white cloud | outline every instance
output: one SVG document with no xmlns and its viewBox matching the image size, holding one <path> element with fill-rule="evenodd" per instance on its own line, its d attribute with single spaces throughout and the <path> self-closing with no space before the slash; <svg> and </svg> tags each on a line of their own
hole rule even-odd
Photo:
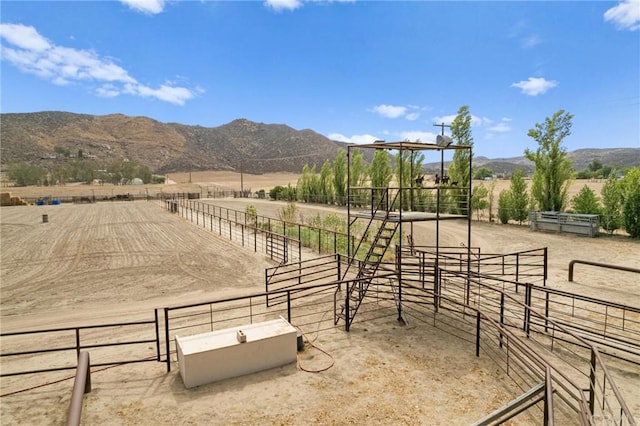
<svg viewBox="0 0 640 426">
<path fill-rule="evenodd" d="M 488 129 L 489 132 L 494 133 L 505 133 L 511 131 L 511 128 L 506 121 L 502 121 L 497 124 L 496 125 L 489 128 Z"/>
<path fill-rule="evenodd" d="M 540 44 L 541 42 L 540 38 L 536 35 L 532 35 L 525 37 L 522 41 L 522 46 L 525 48 L 531 48 L 536 46 Z"/>
<path fill-rule="evenodd" d="M 452 114 L 454 115 L 449 115 L 433 117 L 434 124 L 439 124 L 443 123 L 446 125 L 450 125 L 452 121 L 456 118 L 457 114 Z"/>
<path fill-rule="evenodd" d="M 32 27 L 19 24 L 0 24 L 0 37 L 6 39 L 11 44 L 19 48 L 34 52 L 45 51 L 51 47 L 50 43 L 43 37 Z"/>
<path fill-rule="evenodd" d="M 0 38 L 12 46 L 2 45 L 1 54 L 2 59 L 12 64 L 25 73 L 30 73 L 59 85 L 66 85 L 72 83 L 84 83 L 99 85 L 95 92 L 99 96 L 114 97 L 121 93 L 144 97 L 151 97 L 163 101 L 181 105 L 203 91 L 199 89 L 190 89 L 166 83 L 155 89 L 141 84 L 123 68 L 107 58 L 103 58 L 93 51 L 76 49 L 55 45 L 43 37 L 32 27 L 16 24 L 0 24 Z"/>
<path fill-rule="evenodd" d="M 433 117 L 433 121 L 435 125 L 440 125 L 442 122 L 446 125 L 450 125 L 454 120 L 457 116 L 457 114 L 452 114 L 450 115 Z M 490 124 L 491 120 L 487 118 L 483 118 L 475 115 L 471 115 L 471 122 L 472 126 L 480 126 L 486 124 Z"/>
<path fill-rule="evenodd" d="M 300 8 L 303 4 L 301 0 L 265 0 L 264 2 L 265 6 L 269 7 L 276 11 L 289 10 L 294 10 Z"/>
<path fill-rule="evenodd" d="M 373 111 L 381 116 L 386 118 L 390 118 L 394 119 L 405 115 L 407 108 L 403 106 L 399 106 L 387 105 L 384 104 L 373 107 Z"/>
<path fill-rule="evenodd" d="M 164 0 L 119 0 L 124 4 L 137 11 L 147 14 L 158 14 L 163 12 L 166 1 Z"/>
<path fill-rule="evenodd" d="M 415 105 L 400 106 L 394 105 L 381 104 L 373 107 L 367 111 L 373 112 L 385 118 L 395 119 L 402 117 L 409 121 L 414 121 L 418 119 L 421 115 L 420 111 L 424 111 L 430 108 L 426 107 L 423 107 Z"/>
<path fill-rule="evenodd" d="M 523 94 L 530 96 L 535 96 L 546 93 L 549 90 L 557 86 L 559 82 L 551 80 L 547 80 L 544 78 L 529 77 L 526 81 L 524 80 L 517 83 L 513 83 L 510 87 L 515 87 L 520 89 Z"/>
<path fill-rule="evenodd" d="M 434 143 L 436 138 L 437 134 L 431 132 L 419 131 L 405 131 L 400 133 L 401 140 L 407 140 L 413 142 L 419 140 L 424 143 Z"/>
<path fill-rule="evenodd" d="M 381 139 L 375 136 L 367 134 L 361 135 L 353 135 L 349 137 L 339 133 L 333 133 L 326 136 L 330 139 L 342 142 L 358 144 L 369 144 Z"/>
<path fill-rule="evenodd" d="M 106 84 L 96 89 L 96 94 L 101 97 L 110 98 L 118 96 L 120 92 L 117 87 L 111 84 Z"/>
<path fill-rule="evenodd" d="M 640 0 L 626 0 L 621 2 L 616 6 L 607 10 L 604 14 L 605 21 L 613 23 L 618 29 L 624 29 L 632 31 L 640 30 Z"/>
</svg>

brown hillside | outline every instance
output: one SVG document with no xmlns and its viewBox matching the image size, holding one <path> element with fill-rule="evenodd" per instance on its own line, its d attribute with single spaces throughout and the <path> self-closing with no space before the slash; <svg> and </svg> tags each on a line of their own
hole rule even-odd
<svg viewBox="0 0 640 426">
<path fill-rule="evenodd" d="M 85 157 L 107 164 L 114 160 L 130 159 L 147 166 L 153 171 L 160 174 L 194 171 L 231 171 L 258 174 L 276 172 L 299 173 L 305 164 L 316 165 L 318 172 L 325 160 L 333 160 L 341 147 L 346 144 L 333 141 L 311 130 L 297 130 L 282 124 L 267 124 L 238 119 L 218 127 L 192 126 L 174 123 L 162 123 L 146 117 L 132 117 L 119 114 L 100 116 L 62 112 L 0 113 L 1 161 L 2 170 L 13 161 L 24 161 L 52 168 L 66 159 L 55 151 L 63 147 L 75 156 L 80 149 Z M 576 170 L 585 169 L 593 159 L 617 168 L 640 167 L 640 148 L 618 148 L 614 149 L 584 149 L 568 153 Z M 484 166 L 499 174 L 509 175 L 517 168 L 523 168 L 528 175 L 532 173 L 533 165 L 523 157 L 492 160 L 482 157 L 475 157 L 474 166 Z M 439 163 L 425 164 L 425 170 L 436 172 L 441 168 Z M 366 150 L 364 158 L 370 162 L 372 153 Z"/>
<path fill-rule="evenodd" d="M 84 157 L 107 162 L 112 160 L 129 159 L 148 166 L 157 173 L 194 170 L 228 170 L 239 171 L 241 167 L 252 173 L 261 173 L 279 171 L 299 172 L 304 164 L 316 164 L 319 168 L 326 159 L 333 159 L 340 145 L 311 130 L 299 131 L 284 125 L 271 125 L 240 119 L 219 127 L 209 128 L 171 123 L 163 123 L 144 117 L 131 117 L 120 114 L 97 116 L 59 112 L 40 112 L 20 114 L 1 114 L 0 119 L 0 134 L 2 138 L 2 166 L 17 160 L 52 165 L 64 159 L 55 153 L 55 147 L 67 148 L 74 155 L 81 149 Z"/>
</svg>

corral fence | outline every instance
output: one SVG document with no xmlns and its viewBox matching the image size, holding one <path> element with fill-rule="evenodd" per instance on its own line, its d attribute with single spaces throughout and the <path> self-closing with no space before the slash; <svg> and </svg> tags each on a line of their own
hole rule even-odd
<svg viewBox="0 0 640 426">
<path fill-rule="evenodd" d="M 0 333 L 4 350 L 0 355 L 3 366 L 0 377 L 5 377 L 76 369 L 77 359 L 82 351 L 91 350 L 93 361 L 91 366 L 96 367 L 143 362 L 158 361 L 160 329 L 157 309 L 153 320 L 92 325 Z M 33 365 L 47 365 L 44 368 L 24 370 L 14 367 L 26 359 Z M 124 359 L 120 350 L 123 346 L 139 355 Z M 59 361 L 60 353 L 68 355 Z M 141 338 L 127 338 L 127 336 L 144 336 Z M 52 361 L 54 355 L 57 361 Z"/>
<path fill-rule="evenodd" d="M 544 385 L 544 399 L 531 400 L 531 406 L 544 402 L 541 414 L 552 421 L 558 417 L 561 424 L 594 424 L 599 419 L 613 419 L 615 424 L 636 425 L 597 348 L 562 324 L 540 314 L 532 306 L 524 303 L 514 295 L 491 287 L 472 293 L 473 306 L 463 303 L 456 288 L 466 288 L 466 277 L 442 270 L 438 275 L 446 283 L 439 287 L 443 291 L 438 295 L 428 288 L 423 289 L 420 282 L 405 281 L 404 312 L 408 319 L 435 326 L 470 343 L 477 356 L 487 355 L 524 393 Z M 69 332 L 76 337 L 77 344 L 37 350 L 23 350 L 1 354 L 6 357 L 61 351 L 69 351 L 76 357 L 81 349 L 92 349 L 92 355 L 100 348 L 120 348 L 125 345 L 147 345 L 136 349 L 137 356 L 133 359 L 117 357 L 109 361 L 97 361 L 92 367 L 133 362 L 157 361 L 166 363 L 167 371 L 171 371 L 173 340 L 180 335 L 190 335 L 282 317 L 307 334 L 317 333 L 335 328 L 331 312 L 335 312 L 334 295 L 341 285 L 348 286 L 350 281 L 333 282 L 305 285 L 240 297 L 221 299 L 194 304 L 167 307 L 154 310 L 154 321 L 8 333 L 1 334 L 3 338 L 21 336 L 34 345 L 34 334 L 47 334 L 57 342 L 61 341 L 54 333 Z M 391 315 L 395 312 L 394 297 L 381 280 L 368 298 L 368 309 L 362 310 L 358 322 L 363 322 Z M 533 326 L 554 330 L 551 335 L 564 335 L 564 340 L 556 339 L 556 347 L 565 342 L 562 357 L 549 356 L 548 341 L 533 338 Z M 84 336 L 90 330 L 105 330 L 110 327 L 119 329 L 108 332 L 121 337 L 116 342 L 106 341 L 104 336 Z M 129 327 L 145 327 L 140 332 L 151 333 L 152 339 L 120 340 L 122 335 L 136 335 Z M 321 263 L 300 265 L 301 270 L 324 268 Z M 32 374 L 61 369 L 54 367 L 19 373 Z M 523 311 L 529 314 L 529 328 L 523 329 Z M 493 307 L 496 297 L 490 294 L 499 294 L 502 301 L 497 310 Z M 150 343 L 155 345 L 155 354 L 148 356 Z M 322 272 L 329 279 L 335 277 L 334 273 Z M 267 306 L 269 297 L 278 302 Z M 14 346 L 3 340 L 3 348 Z M 327 264 L 339 261 L 326 257 Z M 71 369 L 76 365 L 63 368 Z"/>
<path fill-rule="evenodd" d="M 482 349 L 525 393 L 543 383 L 549 394 L 555 395 L 559 402 L 550 405 L 547 397 L 544 415 L 549 416 L 548 410 L 560 415 L 563 424 L 636 424 L 602 358 L 602 354 L 640 366 L 640 309 L 552 289 L 545 287 L 546 273 L 546 249 L 531 250 L 505 255 L 477 254 L 471 273 L 467 269 L 466 252 L 452 248 L 444 251 L 439 263 L 446 266 L 426 275 L 423 271 L 434 266 L 431 258 L 425 268 L 406 256 L 402 256 L 402 304 L 405 317 L 430 324 L 475 345 L 477 356 Z M 267 288 L 284 288 L 291 294 L 314 291 L 303 286 L 310 281 L 336 279 L 336 271 L 346 260 L 328 256 L 315 262 L 284 265 L 273 268 L 267 274 Z M 374 279 L 365 300 L 379 305 L 386 304 L 389 314 L 396 309 L 398 284 L 393 282 L 396 273 L 388 273 L 385 279 Z M 270 303 L 284 303 L 283 299 L 267 296 Z M 418 258 L 430 259 L 424 251 Z M 503 277 L 486 275 L 486 270 Z M 414 266 L 406 269 L 404 261 Z M 515 277 L 529 282 L 515 281 Z"/>
<path fill-rule="evenodd" d="M 142 201 L 165 200 L 199 199 L 200 192 L 158 192 L 153 195 L 146 192 L 135 192 L 116 194 L 95 194 L 97 193 L 74 195 L 57 196 L 49 195 L 45 195 L 37 197 L 22 197 L 22 200 L 30 204 L 37 205 L 81 204 L 101 202 L 126 201 Z"/>
<path fill-rule="evenodd" d="M 179 198 L 163 200 L 163 207 L 169 211 L 178 214 L 183 218 L 238 243 L 255 251 L 265 253 L 275 260 L 283 263 L 294 262 L 302 259 L 302 247 L 307 248 L 314 253 L 321 254 L 327 254 L 340 253 L 344 255 L 348 252 L 347 241 L 350 241 L 352 250 L 355 246 L 355 237 L 340 232 L 258 215 L 251 215 L 244 211 L 231 209 L 193 200 Z"/>
</svg>

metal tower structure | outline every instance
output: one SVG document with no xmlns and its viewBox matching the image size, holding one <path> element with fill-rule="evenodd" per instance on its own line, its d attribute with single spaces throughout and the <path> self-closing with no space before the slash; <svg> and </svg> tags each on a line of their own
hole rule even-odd
<svg viewBox="0 0 640 426">
<path fill-rule="evenodd" d="M 414 222 L 435 221 L 435 239 L 434 244 L 436 252 L 434 271 L 438 271 L 438 262 L 440 246 L 440 222 L 444 220 L 467 220 L 467 247 L 471 247 L 471 178 L 472 159 L 471 146 L 453 144 L 447 136 L 439 135 L 436 144 L 417 142 L 391 142 L 377 141 L 372 144 L 348 146 L 347 161 L 347 209 L 349 242 L 354 235 L 358 243 L 353 247 L 348 248 L 348 265 L 342 273 L 342 280 L 349 280 L 343 304 L 336 306 L 336 323 L 343 319 L 347 332 L 369 288 L 375 278 L 380 277 L 384 258 L 395 241 L 395 265 L 391 286 L 397 309 L 399 321 L 404 322 L 402 314 L 403 281 L 402 274 L 402 263 L 403 244 L 413 245 Z M 370 182 L 352 182 L 351 169 L 354 149 L 367 150 L 387 150 L 394 155 L 410 159 L 409 171 L 404 161 L 398 161 L 399 169 L 395 173 L 395 177 L 387 187 L 373 187 Z M 465 150 L 469 152 L 469 182 L 452 182 L 445 173 L 444 163 L 445 151 L 454 151 Z M 414 162 L 416 154 L 424 153 L 425 159 L 438 157 L 440 173 L 430 178 L 425 177 L 422 170 L 416 170 Z M 438 280 L 434 275 L 434 286 Z"/>
</svg>

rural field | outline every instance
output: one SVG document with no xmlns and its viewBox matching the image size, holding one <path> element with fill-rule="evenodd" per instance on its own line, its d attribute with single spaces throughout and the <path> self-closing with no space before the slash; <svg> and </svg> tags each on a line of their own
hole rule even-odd
<svg viewBox="0 0 640 426">
<path fill-rule="evenodd" d="M 107 196 L 130 193 L 136 195 L 147 195 L 154 196 L 161 193 L 184 192 L 198 192 L 205 196 L 208 190 L 233 190 L 238 191 L 242 188 L 255 192 L 263 189 L 268 192 L 272 188 L 279 185 L 284 186 L 296 186 L 300 174 L 292 173 L 280 173 L 256 174 L 219 171 L 212 172 L 172 173 L 167 175 L 169 184 L 127 185 L 122 186 L 109 184 L 99 185 L 72 184 L 63 186 L 33 187 L 4 187 L 1 191 L 8 191 L 15 195 L 32 198 L 46 196 L 56 197 L 85 196 Z M 574 196 L 586 185 L 599 195 L 605 180 L 576 180 L 571 183 L 568 193 L 569 199 Z M 510 180 L 495 180 L 494 193 L 496 200 L 501 190 L 510 188 Z M 489 188 L 491 181 L 474 181 L 473 186 L 481 184 Z"/>
<path fill-rule="evenodd" d="M 310 347 L 299 355 L 300 363 L 186 390 L 176 366 L 169 374 L 162 363 L 128 364 L 92 372 L 92 392 L 85 396 L 82 417 L 83 424 L 263 424 L 286 425 L 325 424 L 387 424 L 466 425 L 511 400 L 518 390 L 486 356 L 475 357 L 473 345 L 425 324 L 399 325 L 393 312 L 379 319 L 353 328 L 349 334 L 338 328 L 320 332 L 305 330 L 327 354 Z M 260 253 L 255 253 L 166 211 L 158 201 L 115 202 L 75 205 L 1 207 L 0 212 L 1 249 L 0 318 L 2 332 L 152 319 L 154 309 L 264 291 L 264 269 L 276 265 Z M 531 232 L 528 227 L 473 221 L 471 243 L 486 252 L 503 253 L 546 247 L 550 256 L 547 286 L 640 307 L 639 275 L 578 265 L 573 282 L 567 280 L 568 262 L 578 259 L 640 268 L 640 243 L 621 236 L 586 237 Z M 2 378 L 0 385 L 0 422 L 4 424 L 64 424 L 73 384 L 68 372 Z M 139 193 L 196 192 L 204 188 L 240 189 L 238 173 L 194 173 L 169 175 L 172 184 L 135 187 Z M 132 187 L 81 186 L 9 189 L 15 195 L 27 197 L 99 194 L 133 192 Z M 613 364 L 611 368 L 633 413 L 640 418 L 640 370 Z M 211 204 L 242 210 L 249 204 L 256 206 L 259 215 L 276 217 L 284 204 L 267 200 L 226 198 L 206 200 Z M 253 175 L 243 175 L 243 186 L 254 191 L 297 182 L 295 174 Z M 466 241 L 466 223 L 446 222 L 441 225 L 441 244 L 455 246 Z M 417 223 L 412 233 L 417 246 L 434 243 L 434 223 Z M 330 212 L 344 215 L 344 209 L 299 204 L 299 213 L 307 217 Z M 526 414 L 516 417 L 510 425 L 540 424 L 539 417 Z M 19 367 L 35 369 L 27 357 Z M 332 366 L 319 374 L 309 373 L 300 368 L 321 370 Z M 13 350 L 4 338 L 2 353 Z M 600 182 L 588 183 L 598 194 Z"/>
</svg>

